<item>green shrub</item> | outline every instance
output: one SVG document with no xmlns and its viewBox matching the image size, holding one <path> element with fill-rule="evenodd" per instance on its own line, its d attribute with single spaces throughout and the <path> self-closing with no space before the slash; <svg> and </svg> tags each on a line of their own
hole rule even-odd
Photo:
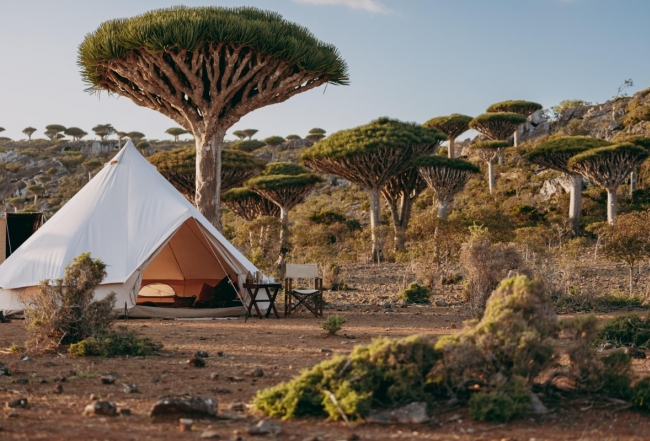
<svg viewBox="0 0 650 441">
<path fill-rule="evenodd" d="M 594 345 L 609 342 L 617 346 L 628 346 L 632 345 L 650 347 L 650 314 L 643 318 L 636 314 L 627 314 L 612 319 L 605 323 L 592 343 Z"/>
<path fill-rule="evenodd" d="M 500 422 L 506 422 L 524 415 L 530 409 L 531 394 L 527 388 L 524 377 L 514 376 L 511 382 L 498 390 L 487 392 L 478 392 L 472 395 L 469 401 L 469 407 L 472 418 L 479 421 Z"/>
<path fill-rule="evenodd" d="M 12 343 L 9 348 L 9 351 L 12 353 L 16 354 L 20 353 L 25 352 L 25 348 L 24 347 L 14 343 Z"/>
<path fill-rule="evenodd" d="M 341 418 L 338 410 L 324 392 L 326 390 L 334 394 L 338 403 L 347 416 L 352 419 L 365 417 L 372 408 L 387 408 L 405 404 L 415 401 L 433 401 L 435 391 L 429 383 L 427 375 L 440 356 L 431 342 L 421 336 L 413 336 L 400 340 L 383 338 L 374 340 L 369 346 L 357 346 L 349 357 L 339 357 L 323 362 L 290 381 L 259 391 L 254 399 L 254 403 L 257 408 L 268 415 L 285 419 L 304 416 L 327 416 L 334 420 Z"/>
<path fill-rule="evenodd" d="M 630 357 L 621 350 L 617 350 L 602 359 L 603 367 L 602 375 L 603 385 L 601 392 L 611 397 L 627 400 L 631 398 L 632 394 L 632 390 L 631 383 L 634 376 Z"/>
<path fill-rule="evenodd" d="M 650 377 L 645 377 L 635 384 L 633 389 L 631 402 L 636 408 L 647 411 L 650 411 Z"/>
<path fill-rule="evenodd" d="M 328 332 L 329 334 L 334 335 L 342 329 L 342 325 L 346 323 L 346 320 L 344 316 L 337 314 L 331 315 L 327 317 L 325 321 L 321 323 L 322 328 Z"/>
<path fill-rule="evenodd" d="M 430 301 L 431 293 L 430 289 L 414 282 L 409 285 L 407 289 L 402 291 L 399 296 L 399 299 L 409 302 L 414 303 L 429 303 Z"/>
<path fill-rule="evenodd" d="M 115 330 L 110 330 L 97 337 L 91 337 L 70 345 L 68 352 L 73 355 L 78 356 L 97 356 L 108 357 L 123 356 L 127 355 L 132 356 L 148 356 L 156 354 L 163 348 L 162 344 L 156 343 L 147 337 L 141 337 L 135 330 L 129 330 L 124 326 L 120 326 Z"/>
</svg>

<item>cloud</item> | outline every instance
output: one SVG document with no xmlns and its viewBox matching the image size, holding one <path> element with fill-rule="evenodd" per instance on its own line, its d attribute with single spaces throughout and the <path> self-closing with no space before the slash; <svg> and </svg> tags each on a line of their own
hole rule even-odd
<svg viewBox="0 0 650 441">
<path fill-rule="evenodd" d="M 292 0 L 297 3 L 317 5 L 339 5 L 358 10 L 363 10 L 374 13 L 389 13 L 392 11 L 385 6 L 378 0 Z"/>
</svg>

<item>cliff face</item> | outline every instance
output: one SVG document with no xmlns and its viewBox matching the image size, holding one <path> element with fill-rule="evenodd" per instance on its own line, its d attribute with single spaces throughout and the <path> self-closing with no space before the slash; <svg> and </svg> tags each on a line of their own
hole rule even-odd
<svg viewBox="0 0 650 441">
<path fill-rule="evenodd" d="M 602 104 L 595 104 L 569 107 L 554 119 L 547 113 L 543 111 L 538 111 L 529 118 L 528 122 L 520 128 L 519 138 L 521 142 L 560 132 L 564 135 L 585 135 L 610 140 L 619 133 L 626 133 L 650 136 L 650 88 L 637 93 L 631 97 L 621 97 L 613 99 Z"/>
</svg>

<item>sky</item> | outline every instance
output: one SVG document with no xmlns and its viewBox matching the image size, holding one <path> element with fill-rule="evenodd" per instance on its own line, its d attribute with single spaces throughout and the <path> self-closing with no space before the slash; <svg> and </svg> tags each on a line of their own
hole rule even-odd
<svg viewBox="0 0 650 441">
<path fill-rule="evenodd" d="M 320 127 L 331 133 L 367 123 L 382 116 L 421 123 L 433 117 L 455 113 L 477 116 L 492 103 L 515 98 L 535 101 L 549 107 L 569 98 L 601 103 L 613 97 L 626 78 L 635 82 L 629 93 L 650 87 L 650 25 L 650 0 L 223 0 L 183 1 L 185 6 L 253 6 L 278 12 L 287 19 L 309 28 L 318 39 L 336 46 L 349 66 L 351 85 L 321 87 L 296 96 L 285 102 L 253 111 L 228 131 L 249 128 L 259 129 L 258 137 L 294 134 L 305 136 L 312 127 Z M 34 137 L 42 137 L 47 124 L 81 127 L 90 134 L 94 125 L 109 123 L 121 131 L 142 131 L 149 139 L 170 139 L 163 131 L 178 124 L 154 111 L 136 105 L 127 99 L 86 93 L 76 64 L 78 44 L 103 21 L 137 15 L 146 11 L 180 4 L 178 0 L 0 0 L 3 21 L 0 27 L 0 126 L 6 129 L 0 135 L 22 140 L 22 130 L 31 125 L 39 130 Z"/>
</svg>

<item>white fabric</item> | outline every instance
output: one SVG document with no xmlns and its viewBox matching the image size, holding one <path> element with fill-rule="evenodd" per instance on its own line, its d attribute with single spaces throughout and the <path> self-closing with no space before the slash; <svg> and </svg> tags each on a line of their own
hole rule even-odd
<svg viewBox="0 0 650 441">
<path fill-rule="evenodd" d="M 140 296 L 153 297 L 167 297 L 176 295 L 176 293 L 172 287 L 166 284 L 162 283 L 150 283 L 140 289 L 139 294 Z"/>
<path fill-rule="evenodd" d="M 285 273 L 287 278 L 318 278 L 318 268 L 317 264 L 287 264 Z"/>
<path fill-rule="evenodd" d="M 109 284 L 118 295 L 117 308 L 133 308 L 143 277 L 142 273 L 149 264 L 153 265 L 177 232 L 187 235 L 192 234 L 212 253 L 216 253 L 214 262 L 222 264 L 240 286 L 248 273 L 254 274 L 258 269 L 218 232 L 215 227 L 148 162 L 135 148 L 129 140 L 122 150 L 86 185 L 0 266 L 0 310 L 16 310 L 17 292 L 25 288 L 37 286 L 41 280 L 63 278 L 66 265 L 81 253 L 90 252 L 93 258 L 101 259 L 107 266 L 107 276 L 95 297 L 102 297 L 110 292 L 105 289 Z M 224 274 L 224 269 L 215 267 L 214 274 Z M 189 260 L 192 253 L 185 253 L 184 259 Z"/>
</svg>

